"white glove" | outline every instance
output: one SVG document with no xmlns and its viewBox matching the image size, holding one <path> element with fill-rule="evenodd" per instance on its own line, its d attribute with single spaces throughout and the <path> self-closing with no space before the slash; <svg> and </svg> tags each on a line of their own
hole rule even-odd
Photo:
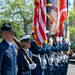
<svg viewBox="0 0 75 75">
<path fill-rule="evenodd" d="M 55 58 L 55 66 L 58 66 L 59 60 L 59 58 Z"/>
<path fill-rule="evenodd" d="M 53 63 L 53 58 L 52 57 L 48 59 L 49 65 L 52 65 Z"/>
<path fill-rule="evenodd" d="M 43 64 L 46 65 L 47 64 L 46 60 L 43 60 Z"/>
<path fill-rule="evenodd" d="M 35 69 L 36 65 L 37 66 L 34 62 L 33 64 L 29 64 L 29 69 Z"/>
<path fill-rule="evenodd" d="M 42 59 L 41 62 L 41 68 L 44 69 L 47 63 L 46 60 Z"/>
</svg>

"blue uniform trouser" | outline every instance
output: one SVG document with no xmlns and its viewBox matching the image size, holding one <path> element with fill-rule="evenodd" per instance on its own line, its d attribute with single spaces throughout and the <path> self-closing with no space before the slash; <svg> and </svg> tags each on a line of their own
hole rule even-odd
<svg viewBox="0 0 75 75">
<path fill-rule="evenodd" d="M 44 74 L 47 75 L 54 75 L 54 72 L 52 71 L 48 71 Z"/>
<path fill-rule="evenodd" d="M 63 64 L 61 63 L 59 63 L 59 75 L 63 75 Z"/>
<path fill-rule="evenodd" d="M 49 70 L 50 68 L 49 75 L 54 75 L 54 65 L 50 65 Z"/>
<path fill-rule="evenodd" d="M 68 63 L 65 63 L 64 68 L 64 75 L 67 75 Z"/>
<path fill-rule="evenodd" d="M 62 63 L 63 64 L 62 69 L 62 73 L 60 74 L 65 75 L 65 63 L 66 62 Z"/>
<path fill-rule="evenodd" d="M 41 69 L 41 75 L 45 75 L 45 69 Z"/>
<path fill-rule="evenodd" d="M 45 75 L 45 70 L 43 69 L 41 69 L 41 75 Z"/>
<path fill-rule="evenodd" d="M 55 66 L 55 75 L 59 75 L 59 67 L 57 66 Z"/>
<path fill-rule="evenodd" d="M 48 69 L 45 71 L 45 75 L 55 75 L 56 74 L 56 70 L 54 65 L 48 65 Z"/>
</svg>

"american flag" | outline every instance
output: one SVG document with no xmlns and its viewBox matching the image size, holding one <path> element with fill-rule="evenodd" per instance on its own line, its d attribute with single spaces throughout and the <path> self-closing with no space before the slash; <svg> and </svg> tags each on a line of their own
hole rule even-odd
<svg viewBox="0 0 75 75">
<path fill-rule="evenodd" d="M 46 33 L 46 0 L 34 0 L 34 17 L 33 24 L 32 28 L 34 32 L 36 42 L 38 46 L 42 45 L 43 43 L 47 42 Z"/>
</svg>

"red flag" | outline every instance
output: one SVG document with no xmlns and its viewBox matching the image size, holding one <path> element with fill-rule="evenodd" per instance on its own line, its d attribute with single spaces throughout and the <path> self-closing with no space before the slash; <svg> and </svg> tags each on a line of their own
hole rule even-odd
<svg viewBox="0 0 75 75">
<path fill-rule="evenodd" d="M 62 36 L 63 28 L 64 24 L 63 24 L 66 19 L 67 19 L 67 14 L 68 16 L 67 11 L 67 5 L 66 0 L 60 0 L 60 18 L 59 29 L 58 36 L 61 37 Z"/>
<path fill-rule="evenodd" d="M 46 34 L 46 0 L 34 0 L 35 7 L 34 10 L 34 21 L 33 28 L 32 28 L 34 31 L 35 39 L 38 46 L 39 44 L 39 46 L 45 42 L 47 41 Z"/>
<path fill-rule="evenodd" d="M 64 24 L 60 24 L 62 25 L 59 25 L 59 31 L 57 35 L 57 36 L 61 37 L 62 35 L 63 30 L 64 26 Z"/>
<path fill-rule="evenodd" d="M 67 18 L 67 5 L 66 0 L 60 0 L 60 24 L 64 22 Z"/>
</svg>

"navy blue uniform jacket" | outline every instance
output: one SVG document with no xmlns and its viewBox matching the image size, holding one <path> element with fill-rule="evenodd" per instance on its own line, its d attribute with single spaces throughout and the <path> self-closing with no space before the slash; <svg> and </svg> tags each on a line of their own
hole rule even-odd
<svg viewBox="0 0 75 75">
<path fill-rule="evenodd" d="M 41 49 L 41 47 L 38 47 L 35 41 L 33 41 L 31 42 L 31 46 L 30 50 L 31 50 L 33 54 L 38 55 L 38 54 L 43 55 L 48 51 L 43 49 L 47 48 L 46 47 L 46 46 L 45 44 L 44 48 Z M 37 64 L 36 68 L 33 70 L 32 71 L 32 75 L 41 75 L 41 70 L 40 61 L 38 57 L 34 57 L 33 55 L 32 60 L 35 61 L 33 62 Z"/>
<path fill-rule="evenodd" d="M 18 66 L 18 75 L 29 75 L 31 73 L 31 69 L 30 71 L 28 63 L 24 57 L 24 56 L 21 50 L 18 50 L 18 52 L 17 62 Z M 28 54 L 28 55 L 31 59 L 32 57 L 32 53 L 29 49 Z"/>
<path fill-rule="evenodd" d="M 16 58 L 15 45 L 11 45 L 14 47 L 12 49 L 11 47 L 4 39 L 0 44 L 0 75 L 17 75 L 17 71 Z"/>
</svg>

